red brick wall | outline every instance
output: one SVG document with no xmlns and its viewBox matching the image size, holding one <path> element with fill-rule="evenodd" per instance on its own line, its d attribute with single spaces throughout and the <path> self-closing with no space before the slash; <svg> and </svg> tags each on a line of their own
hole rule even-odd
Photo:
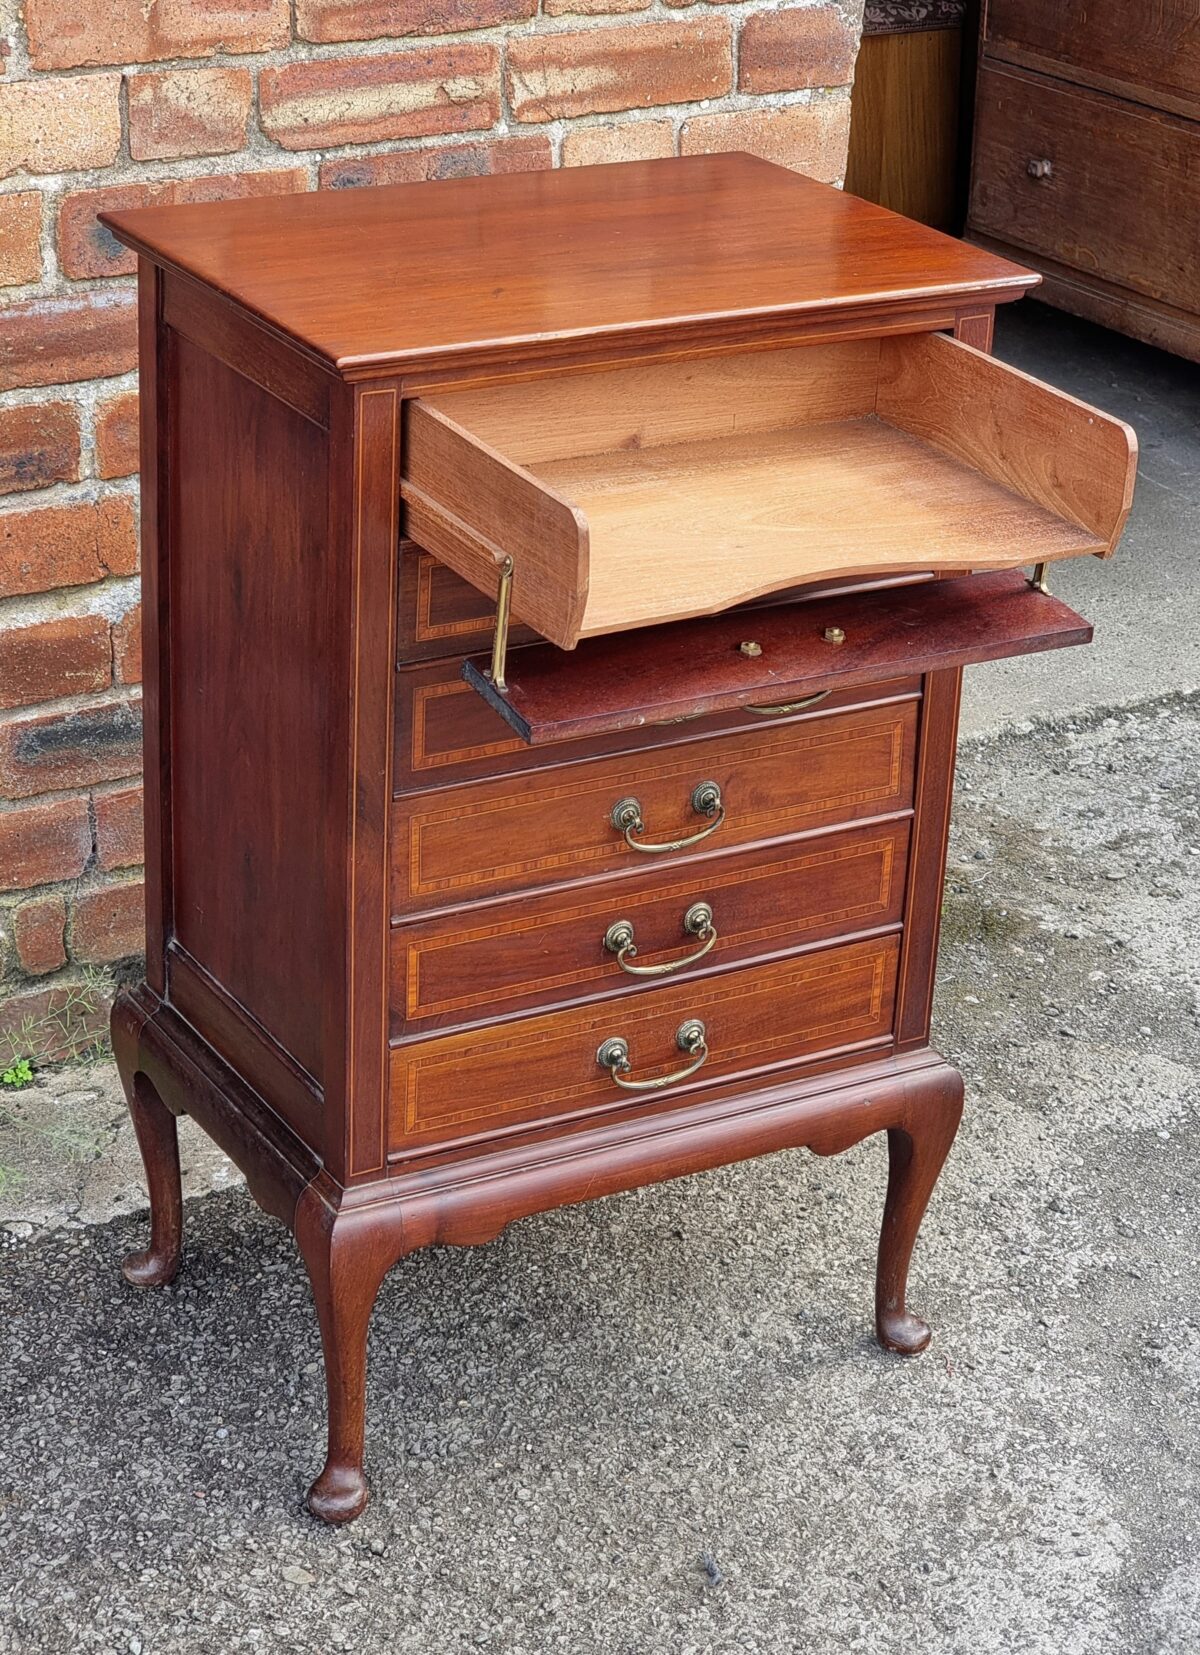
<svg viewBox="0 0 1200 1655">
<path fill-rule="evenodd" d="M 860 3 L 762 4 L 748 0 L 236 0 L 26 0 L 0 56 L 0 1028 L 41 1016 L 87 968 L 137 956 L 142 927 L 136 427 L 133 261 L 95 222 L 101 206 L 298 191 L 734 148 L 750 149 L 830 181 L 843 171 Z"/>
</svg>

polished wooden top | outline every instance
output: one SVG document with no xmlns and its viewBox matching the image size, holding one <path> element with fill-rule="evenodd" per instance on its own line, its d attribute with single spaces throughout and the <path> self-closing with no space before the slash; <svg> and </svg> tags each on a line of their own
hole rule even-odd
<svg viewBox="0 0 1200 1655">
<path fill-rule="evenodd" d="M 1016 265 L 788 170 L 744 154 L 724 154 L 268 198 L 156 207 L 100 215 L 117 238 L 150 258 L 208 283 L 343 372 L 413 366 L 423 361 L 536 353 L 552 343 L 618 333 L 642 337 L 685 326 L 910 305 L 977 295 L 989 302 L 1013 298 L 1039 279 Z"/>
</svg>

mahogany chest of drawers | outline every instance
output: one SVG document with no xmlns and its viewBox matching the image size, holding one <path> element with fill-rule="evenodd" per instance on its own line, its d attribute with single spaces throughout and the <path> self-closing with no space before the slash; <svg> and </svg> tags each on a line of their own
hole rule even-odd
<svg viewBox="0 0 1200 1655">
<path fill-rule="evenodd" d="M 382 1275 L 415 1247 L 486 1241 L 516 1216 L 792 1145 L 827 1154 L 886 1131 L 891 1162 L 875 1299 L 879 1339 L 910 1354 L 930 1338 L 904 1297 L 915 1232 L 960 1118 L 961 1080 L 927 1043 L 961 671 L 968 661 L 1086 641 L 1090 630 L 1022 566 L 1112 549 L 1130 502 L 1133 442 L 1124 427 L 988 357 L 992 308 L 1034 280 L 1008 263 L 746 156 L 727 156 L 112 215 L 109 226 L 140 254 L 149 914 L 146 981 L 117 1002 L 113 1038 L 151 1184 L 151 1247 L 125 1261 L 131 1282 L 168 1282 L 180 1261 L 181 1215 L 175 1116 L 191 1112 L 244 1170 L 254 1197 L 293 1229 L 311 1277 L 327 1362 L 330 1453 L 309 1499 L 320 1518 L 345 1521 L 362 1509 L 366 1327 Z"/>
</svg>

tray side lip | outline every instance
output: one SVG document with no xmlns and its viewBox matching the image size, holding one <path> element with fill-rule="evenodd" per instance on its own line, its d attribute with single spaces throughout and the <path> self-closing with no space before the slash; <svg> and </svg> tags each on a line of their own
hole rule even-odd
<svg viewBox="0 0 1200 1655">
<path fill-rule="evenodd" d="M 973 359 L 994 372 L 999 370 L 1003 379 L 1026 387 L 1031 392 L 1123 438 L 1125 445 L 1125 466 L 1121 481 L 1121 503 L 1106 534 L 1086 523 L 1077 514 L 1055 508 L 1106 543 L 1106 549 L 1092 554 L 1102 557 L 1112 556 L 1124 530 L 1133 503 L 1139 456 L 1139 440 L 1135 429 L 1125 420 L 1008 362 L 1004 362 L 964 340 L 941 334 L 933 334 L 928 341 L 931 350 L 945 353 L 951 361 L 957 356 Z M 881 360 L 880 385 L 884 386 L 888 362 L 886 354 Z M 877 401 L 877 410 L 884 419 L 888 417 Z"/>
<path fill-rule="evenodd" d="M 590 582 L 590 528 L 586 514 L 576 503 L 525 467 L 474 433 L 430 400 L 415 397 L 410 404 L 410 413 L 417 413 L 467 446 L 476 450 L 492 465 L 518 482 L 525 488 L 543 496 L 573 523 L 577 542 L 576 575 L 576 595 L 565 617 L 564 637 L 572 640 L 570 645 L 564 643 L 561 647 L 575 647 L 586 608 Z M 422 484 L 414 482 L 409 475 L 412 442 L 406 442 L 406 453 L 401 470 L 400 493 L 402 502 L 410 498 L 405 490 L 417 490 L 438 510 L 444 513 L 449 509 L 432 497 Z M 517 583 L 514 579 L 514 620 L 528 623 L 528 617 L 519 611 Z M 478 541 L 481 535 L 474 525 L 459 517 L 465 531 Z M 480 545 L 491 544 L 480 539 Z"/>
</svg>

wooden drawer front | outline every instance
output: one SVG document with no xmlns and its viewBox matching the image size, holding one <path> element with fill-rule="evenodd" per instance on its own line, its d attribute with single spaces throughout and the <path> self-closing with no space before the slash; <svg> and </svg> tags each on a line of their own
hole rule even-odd
<svg viewBox="0 0 1200 1655">
<path fill-rule="evenodd" d="M 1138 101 L 1186 111 L 1200 110 L 1200 31 L 1195 0 L 1154 0 L 1154 4 L 1131 4 L 1126 0 L 990 0 L 986 7 L 985 42 L 990 54 L 1048 71 L 1070 80 L 1085 79 L 1098 86 L 1135 97 Z"/>
<path fill-rule="evenodd" d="M 676 1031 L 687 1019 L 700 1018 L 706 1026 L 709 1057 L 692 1080 L 663 1090 L 664 1101 L 688 1094 L 711 1081 L 792 1065 L 802 1058 L 885 1038 L 890 1030 L 899 948 L 898 937 L 888 936 L 661 988 L 657 992 L 393 1047 L 391 1058 L 391 1148 L 580 1112 L 614 1108 L 647 1098 L 647 1094 L 622 1091 L 596 1059 L 602 1041 L 616 1035 L 627 1040 L 634 1079 L 660 1078 L 687 1064 L 676 1043 Z"/>
<path fill-rule="evenodd" d="M 394 776 L 395 793 L 421 790 L 618 752 L 677 744 L 719 731 L 764 731 L 772 721 L 739 708 L 702 717 L 556 742 L 534 750 L 463 679 L 458 658 L 400 671 L 397 675 Z M 830 693 L 812 712 L 800 715 L 809 721 L 839 708 L 920 696 L 920 678 L 908 677 Z"/>
<path fill-rule="evenodd" d="M 971 223 L 976 229 L 1157 300 L 1190 309 L 1194 307 L 1197 251 L 1200 246 L 1200 131 L 1179 119 L 1120 104 L 1102 94 L 1059 86 L 1035 76 L 990 67 L 980 72 L 978 93 Z M 1048 162 L 1049 175 L 1033 177 L 1029 169 Z"/>
<path fill-rule="evenodd" d="M 482 922 L 465 926 L 460 915 L 394 929 L 391 952 L 393 1033 L 415 1035 L 439 1026 L 484 1022 L 521 1009 L 605 993 L 643 991 L 758 955 L 773 954 L 845 932 L 872 929 L 900 922 L 909 827 L 903 820 L 707 860 L 699 869 L 645 869 L 618 882 L 589 883 L 585 900 L 575 893 L 545 896 L 491 908 Z M 639 967 L 681 962 L 670 977 L 639 978 L 624 971 L 603 941 L 610 926 L 620 919 L 633 925 L 637 953 L 628 963 Z M 710 905 L 717 941 L 692 965 L 705 943 L 684 929 L 683 917 L 697 901 Z"/>
<path fill-rule="evenodd" d="M 490 648 L 495 612 L 495 598 L 481 592 L 410 541 L 402 541 L 400 551 L 399 607 L 397 633 L 397 661 L 404 661 L 466 654 Z M 510 642 L 517 644 L 536 636 L 518 625 L 512 628 Z"/>
<path fill-rule="evenodd" d="M 393 913 L 420 911 L 616 871 L 633 872 L 698 860 L 701 853 L 906 809 L 912 801 L 916 703 L 904 702 L 802 723 L 692 742 L 666 750 L 611 758 L 395 801 L 392 840 Z M 631 795 L 640 801 L 647 841 L 670 842 L 695 833 L 708 823 L 691 809 L 692 790 L 708 780 L 719 784 L 726 814 L 720 826 L 697 846 L 656 857 L 631 849 L 610 819 L 614 805 Z"/>
</svg>

